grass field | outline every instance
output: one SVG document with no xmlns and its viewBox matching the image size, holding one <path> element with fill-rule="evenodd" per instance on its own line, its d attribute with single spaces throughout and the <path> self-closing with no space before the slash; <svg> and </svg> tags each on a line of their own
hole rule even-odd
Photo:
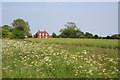
<svg viewBox="0 0 120 80">
<path fill-rule="evenodd" d="M 55 43 L 55 44 L 70 45 L 86 46 L 93 47 L 108 48 L 115 48 L 113 49 L 118 48 L 118 40 L 108 39 L 78 39 L 64 38 L 50 38 L 46 39 L 48 38 L 45 39 L 41 38 L 43 39 L 35 38 L 37 39 L 33 38 L 26 38 L 25 40 L 31 41 L 34 42 L 41 42 L 45 43 L 49 44 L 47 43 L 51 44 Z"/>
<path fill-rule="evenodd" d="M 54 39 L 52 38 L 46 39 L 30 38 L 26 38 L 24 42 L 24 40 L 13 40 L 3 39 L 2 53 L 2 77 L 5 78 L 118 78 L 118 76 L 117 76 L 119 72 L 118 69 L 118 40 L 112 40 L 92 39 L 64 39 L 58 38 Z"/>
</svg>

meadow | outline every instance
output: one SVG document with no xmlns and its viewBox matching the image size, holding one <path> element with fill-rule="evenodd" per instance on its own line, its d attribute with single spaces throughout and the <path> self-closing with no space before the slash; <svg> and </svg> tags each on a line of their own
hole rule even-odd
<svg viewBox="0 0 120 80">
<path fill-rule="evenodd" d="M 104 39 L 106 40 L 100 39 L 73 39 L 51 38 L 47 39 L 31 38 L 27 38 L 23 40 L 16 40 L 6 39 L 2 39 L 2 77 L 5 78 L 118 78 L 118 72 L 119 74 L 118 65 L 118 59 L 119 61 L 118 54 L 118 40 L 110 40 Z"/>
<path fill-rule="evenodd" d="M 44 39 L 42 38 L 43 39 L 35 38 L 37 39 L 33 38 L 26 38 L 25 40 L 31 41 L 34 42 L 41 42 L 45 43 L 49 44 L 47 43 L 51 44 L 55 43 L 55 44 L 70 45 L 86 46 L 93 47 L 108 48 L 115 48 L 113 49 L 118 48 L 118 40 L 114 39 L 116 40 L 112 39 L 79 39 L 75 38 L 77 39 L 73 38 L 74 39 L 70 38 L 47 38 L 49 39 L 45 38 Z"/>
</svg>

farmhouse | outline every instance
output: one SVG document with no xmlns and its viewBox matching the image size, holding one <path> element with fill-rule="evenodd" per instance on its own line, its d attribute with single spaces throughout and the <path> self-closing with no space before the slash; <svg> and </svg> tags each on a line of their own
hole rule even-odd
<svg viewBox="0 0 120 80">
<path fill-rule="evenodd" d="M 42 31 L 38 30 L 38 32 L 34 35 L 31 37 L 36 38 L 50 38 L 51 37 L 48 32 L 45 31 L 47 30 Z"/>
</svg>

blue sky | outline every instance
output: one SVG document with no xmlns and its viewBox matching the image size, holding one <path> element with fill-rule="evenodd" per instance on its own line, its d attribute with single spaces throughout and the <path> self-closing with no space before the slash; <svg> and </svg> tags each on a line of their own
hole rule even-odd
<svg viewBox="0 0 120 80">
<path fill-rule="evenodd" d="M 101 36 L 105 36 L 114 34 L 118 33 L 118 7 L 117 2 L 3 2 L 2 5 L 2 25 L 8 24 L 9 25 L 11 24 L 13 20 L 20 18 L 26 20 L 24 21 L 28 21 L 30 25 L 31 33 L 34 34 L 39 30 L 37 29 L 44 30 L 45 30 L 51 34 L 54 32 L 57 34 L 59 34 L 60 29 L 64 28 L 64 24 L 65 24 L 68 22 L 75 22 L 78 28 L 79 28 L 84 32 L 89 32 L 93 34 L 97 34 Z"/>
</svg>

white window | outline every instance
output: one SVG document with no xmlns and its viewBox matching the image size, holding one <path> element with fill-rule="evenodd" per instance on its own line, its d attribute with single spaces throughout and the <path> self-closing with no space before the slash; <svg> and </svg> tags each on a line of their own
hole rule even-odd
<svg viewBox="0 0 120 80">
<path fill-rule="evenodd" d="M 41 33 L 38 35 L 41 36 Z"/>
</svg>

